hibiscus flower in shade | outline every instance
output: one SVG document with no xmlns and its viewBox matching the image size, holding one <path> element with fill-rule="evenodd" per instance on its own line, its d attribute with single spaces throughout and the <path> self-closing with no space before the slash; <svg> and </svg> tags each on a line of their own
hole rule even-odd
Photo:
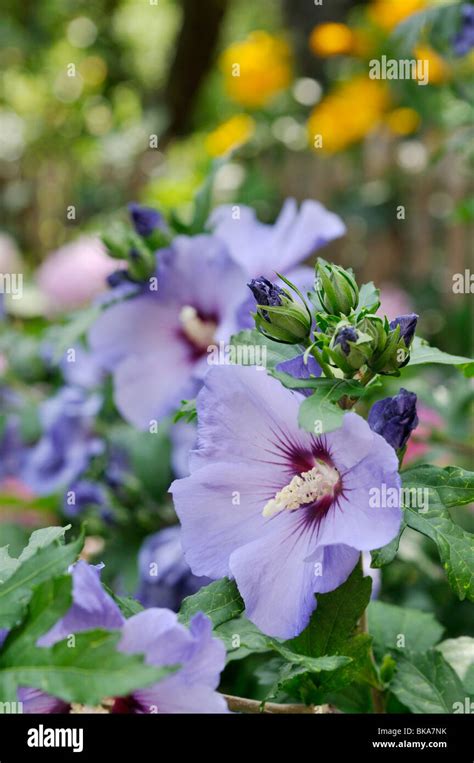
<svg viewBox="0 0 474 763">
<path fill-rule="evenodd" d="M 178 611 L 183 599 L 197 592 L 201 587 L 210 583 L 211 579 L 194 576 L 185 560 L 181 544 L 181 529 L 176 525 L 159 531 L 146 538 L 140 550 L 138 558 L 140 582 L 136 597 L 145 607 L 167 607 L 174 611 Z"/>
<path fill-rule="evenodd" d="M 346 413 L 341 429 L 317 437 L 298 428 L 298 408 L 304 397 L 281 386 L 278 381 L 248 367 L 216 367 L 209 371 L 197 399 L 198 421 L 198 446 L 190 458 L 191 476 L 174 482 L 171 487 L 176 510 L 182 523 L 182 541 L 186 558 L 194 574 L 217 578 L 228 576 L 234 578 L 245 603 L 247 616 L 266 634 L 286 639 L 296 636 L 305 628 L 316 605 L 315 594 L 330 592 L 345 581 L 358 561 L 361 552 L 384 546 L 397 535 L 401 519 L 400 507 L 371 508 L 371 489 L 400 488 L 396 452 L 355 413 Z"/>
<path fill-rule="evenodd" d="M 47 633 L 38 640 L 37 646 L 51 646 L 73 634 L 97 628 L 121 630 L 122 636 L 117 648 L 122 652 L 143 654 L 147 663 L 156 666 L 181 665 L 177 671 L 161 682 L 135 692 L 129 697 L 115 699 L 113 712 L 142 713 L 224 713 L 228 711 L 224 698 L 216 691 L 225 662 L 225 647 L 221 641 L 213 637 L 211 621 L 201 613 L 197 613 L 190 622 L 189 629 L 178 623 L 176 614 L 166 609 L 149 609 L 126 620 L 113 600 L 104 590 L 100 581 L 100 571 L 103 565 L 92 566 L 81 560 L 71 568 L 73 583 L 73 603 L 66 615 Z M 43 712 L 48 713 L 67 712 L 69 708 L 67 704 L 36 689 L 23 688 L 18 691 L 25 713 Z"/>
<path fill-rule="evenodd" d="M 176 408 L 181 400 L 194 397 L 207 366 L 207 346 L 228 338 L 236 328 L 235 315 L 245 287 L 245 275 L 229 256 L 223 244 L 211 236 L 204 235 L 193 237 L 178 236 L 169 248 L 158 252 L 157 276 L 158 291 L 152 291 L 149 284 L 145 285 L 138 296 L 111 306 L 101 315 L 89 334 L 90 345 L 95 355 L 107 370 L 113 373 L 115 402 L 123 417 L 138 428 L 147 429 L 153 420 L 160 420 Z"/>
<path fill-rule="evenodd" d="M 79 387 L 65 386 L 56 395 L 41 404 L 39 414 L 43 432 L 41 438 L 26 453 L 21 475 L 26 485 L 40 495 L 50 494 L 68 485 L 86 469 L 92 457 L 101 453 L 104 447 L 103 441 L 96 437 L 93 430 L 94 421 L 102 403 L 101 395 L 91 394 Z"/>
</svg>

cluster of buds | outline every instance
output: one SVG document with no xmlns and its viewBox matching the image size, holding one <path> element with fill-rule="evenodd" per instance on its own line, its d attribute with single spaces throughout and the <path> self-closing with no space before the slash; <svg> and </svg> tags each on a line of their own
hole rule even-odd
<svg viewBox="0 0 474 763">
<path fill-rule="evenodd" d="M 160 213 L 156 210 L 136 204 L 129 204 L 129 211 L 133 228 L 125 223 L 116 222 L 106 233 L 102 234 L 102 240 L 108 251 L 109 255 L 125 263 L 127 268 L 118 270 L 109 277 L 109 282 L 113 287 L 125 279 L 134 282 L 144 282 L 154 273 L 156 266 L 155 254 L 157 250 L 168 245 L 170 240 L 166 226 Z"/>
<path fill-rule="evenodd" d="M 378 293 L 368 285 L 360 292 L 352 272 L 319 259 L 316 267 L 314 291 L 308 295 L 315 309 L 313 316 L 302 295 L 292 283 L 280 276 L 286 285 L 299 296 L 301 302 L 296 302 L 290 291 L 274 284 L 262 277 L 253 280 L 249 285 L 257 301 L 257 311 L 254 316 L 258 330 L 269 338 L 280 342 L 317 347 L 315 354 L 327 368 L 339 369 L 347 379 L 366 372 L 372 374 L 399 375 L 399 369 L 409 362 L 411 346 L 415 333 L 418 316 L 414 314 L 404 315 L 391 322 L 374 314 L 379 306 Z"/>
</svg>

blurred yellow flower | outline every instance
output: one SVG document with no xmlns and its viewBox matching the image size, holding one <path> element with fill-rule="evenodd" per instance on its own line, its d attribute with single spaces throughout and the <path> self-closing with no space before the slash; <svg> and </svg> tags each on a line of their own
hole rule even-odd
<svg viewBox="0 0 474 763">
<path fill-rule="evenodd" d="M 313 29 L 309 39 L 309 46 L 313 53 L 322 57 L 326 57 L 351 53 L 354 46 L 354 36 L 353 32 L 347 25 L 340 23 L 324 23 L 318 25 Z"/>
<path fill-rule="evenodd" d="M 387 114 L 385 121 L 392 132 L 398 135 L 407 135 L 416 131 L 421 122 L 420 115 L 413 109 L 405 107 L 400 107 Z"/>
<path fill-rule="evenodd" d="M 430 47 L 426 45 L 419 45 L 414 50 L 414 54 L 417 60 L 428 61 L 428 84 L 439 84 L 445 82 L 448 76 L 448 66 L 441 56 L 440 56 Z"/>
<path fill-rule="evenodd" d="M 343 83 L 321 101 L 311 113 L 308 123 L 308 128 L 311 146 L 329 153 L 338 152 L 361 140 L 373 129 L 382 122 L 384 114 L 389 106 L 389 92 L 387 86 L 379 81 L 371 80 L 364 76 L 358 76 L 353 79 Z"/>
<path fill-rule="evenodd" d="M 415 13 L 424 9 L 427 5 L 427 0 L 373 0 L 368 9 L 369 17 L 379 26 L 388 31 L 390 31 L 406 18 Z"/>
<path fill-rule="evenodd" d="M 221 55 L 219 65 L 225 77 L 226 88 L 229 96 L 236 102 L 245 107 L 256 108 L 264 106 L 272 99 L 274 95 L 288 86 L 292 75 L 290 46 L 282 39 L 271 35 L 263 31 L 255 31 L 250 34 L 246 40 L 232 44 Z"/>
<path fill-rule="evenodd" d="M 245 114 L 238 114 L 227 120 L 206 136 L 205 145 L 208 154 L 214 157 L 221 156 L 233 149 L 246 142 L 252 135 L 255 129 L 255 121 L 249 116 Z"/>
</svg>

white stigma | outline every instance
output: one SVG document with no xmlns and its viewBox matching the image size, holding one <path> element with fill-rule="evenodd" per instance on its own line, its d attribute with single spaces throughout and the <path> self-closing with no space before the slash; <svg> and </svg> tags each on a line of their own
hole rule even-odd
<svg viewBox="0 0 474 763">
<path fill-rule="evenodd" d="M 326 496 L 333 496 L 335 488 L 340 478 L 339 472 L 334 468 L 323 462 L 319 462 L 309 471 L 294 476 L 288 485 L 278 492 L 273 499 L 267 502 L 263 510 L 263 517 L 270 517 L 283 510 L 294 510 L 308 504 L 313 503 Z"/>
<path fill-rule="evenodd" d="M 183 331 L 187 338 L 199 349 L 206 350 L 209 345 L 213 343 L 214 338 L 217 325 L 214 321 L 201 319 L 198 314 L 196 309 L 190 305 L 186 305 L 181 309 L 179 317 Z"/>
</svg>

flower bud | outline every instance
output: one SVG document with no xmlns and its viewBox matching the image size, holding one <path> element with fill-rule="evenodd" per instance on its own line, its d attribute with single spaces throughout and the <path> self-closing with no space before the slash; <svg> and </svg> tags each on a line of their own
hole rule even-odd
<svg viewBox="0 0 474 763">
<path fill-rule="evenodd" d="M 407 348 L 409 348 L 413 340 L 415 334 L 417 322 L 419 316 L 415 313 L 400 316 L 390 322 L 389 326 L 391 330 L 395 330 L 397 326 L 400 326 L 400 335 L 404 342 Z"/>
<path fill-rule="evenodd" d="M 368 359 L 372 353 L 372 340 L 371 336 L 360 331 L 352 325 L 342 321 L 336 328 L 330 347 L 331 358 L 344 373 L 351 374 L 359 369 L 366 364 Z"/>
<path fill-rule="evenodd" d="M 304 306 L 297 303 L 287 291 L 274 284 L 262 276 L 253 280 L 248 284 L 257 302 L 257 311 L 254 316 L 257 329 L 263 334 L 273 340 L 289 344 L 298 344 L 310 336 L 312 322 L 309 310 Z"/>
<path fill-rule="evenodd" d="M 339 266 L 329 264 L 320 259 L 316 266 L 316 272 L 315 289 L 317 293 L 321 304 L 327 313 L 335 315 L 349 315 L 351 311 L 357 307 L 359 298 L 359 291 L 355 280 L 349 271 L 345 270 Z"/>
<path fill-rule="evenodd" d="M 394 332 L 390 332 L 386 338 L 385 345 L 376 353 L 373 356 L 368 363 L 369 368 L 374 372 L 386 375 L 398 375 L 399 368 L 408 363 L 409 355 L 402 339 L 400 341 L 399 328 Z"/>
<path fill-rule="evenodd" d="M 400 450 L 404 448 L 412 431 L 417 427 L 419 422 L 416 410 L 417 395 L 402 388 L 396 396 L 385 398 L 375 403 L 369 412 L 368 421 L 369 425 L 373 431 L 379 434 L 396 450 Z"/>
<path fill-rule="evenodd" d="M 141 236 L 146 238 L 157 228 L 163 227 L 163 216 L 155 209 L 139 205 L 139 204 L 133 202 L 128 205 L 129 213 L 136 232 Z"/>
<path fill-rule="evenodd" d="M 372 349 L 374 353 L 379 351 L 385 346 L 387 338 L 387 334 L 384 327 L 384 322 L 381 317 L 374 315 L 367 315 L 357 324 L 357 328 L 362 332 L 369 335 L 372 340 Z"/>
</svg>

